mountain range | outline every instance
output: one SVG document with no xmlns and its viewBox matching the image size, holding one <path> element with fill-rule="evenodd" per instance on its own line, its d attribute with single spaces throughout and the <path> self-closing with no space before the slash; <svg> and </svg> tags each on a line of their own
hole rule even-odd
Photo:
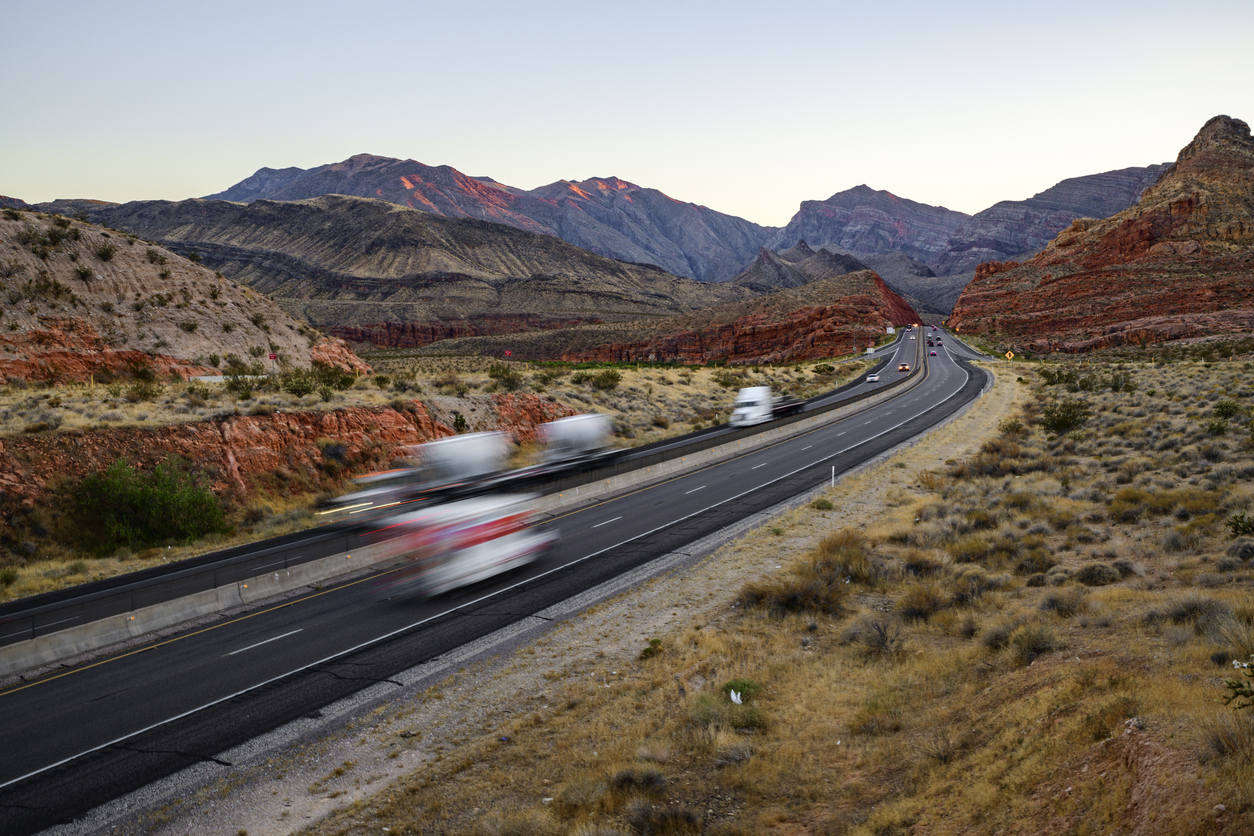
<svg viewBox="0 0 1254 836">
<path fill-rule="evenodd" d="M 601 255 L 625 261 L 654 264 L 671 273 L 705 281 L 723 281 L 739 273 L 763 248 L 780 249 L 803 239 L 815 246 L 856 255 L 900 253 L 921 262 L 937 276 L 968 274 L 981 262 L 1022 256 L 1037 249 L 1078 217 L 1104 217 L 1128 207 L 1168 167 L 1166 163 L 1068 179 L 1024 201 L 1003 201 L 973 216 L 907 199 L 862 185 L 836 194 L 823 201 L 806 201 L 786 227 L 766 227 L 612 177 L 557 182 L 531 190 L 516 189 L 486 177 L 470 177 L 450 167 L 362 154 L 341 162 L 312 168 L 262 169 L 234 186 L 205 198 L 240 202 L 304 199 L 334 193 L 377 198 L 448 217 L 474 217 L 557 237 Z"/>
<path fill-rule="evenodd" d="M 1172 340 L 1254 331 L 1254 141 L 1247 123 L 1224 115 L 1209 120 L 1137 204 L 1103 219 L 1076 219 L 1039 253 L 1024 261 L 983 263 L 955 305 L 950 324 L 965 333 L 979 333 L 1004 344 L 1041 352 L 1056 351 L 1075 352 L 1130 345 L 1146 346 Z"/>
<path fill-rule="evenodd" d="M 671 275 L 656 267 L 608 259 L 551 236 L 472 218 L 448 218 L 377 199 L 332 195 L 289 201 L 259 200 L 249 203 L 206 200 L 132 202 L 96 213 L 103 222 L 157 241 L 184 254 L 194 251 L 206 264 L 276 299 L 289 313 L 335 335 L 392 347 L 420 345 L 448 337 L 562 327 L 583 323 L 669 316 L 752 296 L 752 291 L 730 285 L 713 285 Z"/>
</svg>

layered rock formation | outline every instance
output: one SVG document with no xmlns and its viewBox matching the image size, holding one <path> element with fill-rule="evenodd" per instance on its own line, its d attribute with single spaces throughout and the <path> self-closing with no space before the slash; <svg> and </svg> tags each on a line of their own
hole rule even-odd
<svg viewBox="0 0 1254 836">
<path fill-rule="evenodd" d="M 407 447 L 453 434 L 452 428 L 436 419 L 424 403 L 412 400 L 401 407 L 347 407 L 325 412 L 287 412 L 261 416 L 235 416 L 220 420 L 146 428 L 115 428 L 0 439 L 0 507 L 12 508 L 41 501 L 53 479 L 79 480 L 123 458 L 139 470 L 149 470 L 171 456 L 181 456 L 207 476 L 215 493 L 241 503 L 259 491 L 300 492 L 325 488 L 336 483 L 341 474 L 387 467 L 392 460 L 408 455 Z M 482 413 L 473 430 L 496 429 L 511 434 L 521 442 L 535 441 L 540 424 L 573 414 L 574 410 L 534 395 L 500 394 L 478 398 L 483 402 L 462 409 Z"/>
<path fill-rule="evenodd" d="M 292 202 L 260 200 L 247 204 L 203 200 L 129 203 L 102 214 L 111 223 L 185 252 L 195 251 L 206 263 L 276 299 L 290 313 L 350 339 L 364 337 L 383 347 L 420 345 L 449 335 L 481 333 L 492 326 L 508 331 L 649 316 L 667 316 L 752 294 L 742 288 L 715 286 L 667 274 L 655 267 L 609 260 L 550 236 L 524 232 L 508 226 L 471 219 L 450 219 L 377 200 L 336 195 Z"/>
<path fill-rule="evenodd" d="M 417 162 L 362 154 L 344 161 L 307 170 L 263 168 L 239 184 L 206 198 L 243 202 L 262 199 L 288 201 L 338 194 L 377 198 L 450 218 L 477 218 L 556 237 L 599 254 L 624 261 L 654 264 L 674 275 L 713 281 L 733 274 L 753 256 L 768 232 L 767 228 L 690 203 L 675 200 L 656 190 L 644 188 L 612 176 L 575 182 L 563 180 L 529 191 L 506 186 L 486 177 L 470 177 L 449 166 L 428 166 Z"/>
<path fill-rule="evenodd" d="M 880 336 L 888 325 L 901 325 L 919 321 L 917 313 L 876 275 L 866 270 L 809 282 L 748 301 L 720 305 L 694 313 L 658 320 L 581 327 L 548 332 L 451 340 L 438 346 L 443 351 L 497 354 L 508 348 L 515 358 L 541 360 L 708 363 L 715 361 L 738 363 L 790 363 L 859 351 Z"/>
<path fill-rule="evenodd" d="M 282 366 L 307 367 L 317 358 L 354 371 L 370 369 L 339 340 L 328 340 L 286 314 L 271 300 L 173 252 L 84 222 L 30 212 L 0 215 L 0 289 L 4 303 L 0 313 L 0 385 L 12 380 L 85 381 L 92 375 L 147 366 L 164 375 L 216 374 L 209 359 L 216 354 L 221 364 L 232 354 L 246 362 L 275 353 Z"/>
<path fill-rule="evenodd" d="M 1076 351 L 1246 331 L 1254 325 L 1254 148 L 1247 123 L 1221 115 L 1209 121 L 1138 204 L 1103 220 L 1077 219 L 1029 261 L 983 264 L 956 304 L 950 323 L 966 331 L 991 334 L 1000 340 L 1040 351 Z"/>
<path fill-rule="evenodd" d="M 1026 200 L 1000 202 L 958 225 L 951 235 L 946 250 L 930 263 L 935 273 L 942 276 L 973 272 L 982 262 L 1004 260 L 1035 252 L 1079 217 L 1108 217 L 1135 204 L 1144 190 L 1152 186 L 1169 167 L 1168 162 L 1158 165 L 1130 168 L 1066 180 Z"/>
<path fill-rule="evenodd" d="M 926 264 L 935 276 L 967 276 L 979 263 L 1016 257 L 1037 250 L 1078 217 L 1107 216 L 1133 205 L 1143 190 L 1154 183 L 1169 165 L 1165 164 L 1119 170 L 1065 180 L 1025 201 L 1002 201 L 973 216 L 904 199 L 863 185 L 834 195 L 824 201 L 806 201 L 787 226 L 773 235 L 766 245 L 777 249 L 802 237 L 814 246 L 852 255 L 877 270 L 887 265 L 872 265 L 869 255 L 899 253 Z"/>
</svg>

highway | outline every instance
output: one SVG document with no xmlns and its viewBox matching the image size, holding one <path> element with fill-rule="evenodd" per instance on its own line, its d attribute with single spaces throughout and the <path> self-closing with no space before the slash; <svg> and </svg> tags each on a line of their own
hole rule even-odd
<svg viewBox="0 0 1254 836">
<path fill-rule="evenodd" d="M 547 556 L 520 571 L 428 601 L 383 599 L 372 577 L 311 593 L 277 605 L 0 691 L 0 833 L 28 833 L 77 818 L 94 807 L 197 762 L 214 759 L 233 746 L 498 629 L 807 490 L 891 448 L 951 414 L 980 392 L 985 374 L 958 362 L 946 350 L 927 358 L 924 340 L 902 339 L 881 352 L 892 359 L 881 376 L 886 381 L 896 374 L 897 362 L 928 361 L 920 384 L 885 402 L 732 458 L 557 514 L 548 522 L 563 535 Z"/>
</svg>

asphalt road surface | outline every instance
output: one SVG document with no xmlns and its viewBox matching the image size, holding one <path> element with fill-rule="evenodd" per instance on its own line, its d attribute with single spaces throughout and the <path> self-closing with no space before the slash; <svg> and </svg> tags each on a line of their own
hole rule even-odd
<svg viewBox="0 0 1254 836">
<path fill-rule="evenodd" d="M 921 383 L 890 400 L 779 442 L 555 516 L 549 523 L 563 535 L 548 555 L 519 571 L 427 601 L 382 598 L 374 577 L 328 588 L 246 615 L 54 673 L 0 693 L 0 832 L 16 836 L 74 820 L 96 806 L 202 760 L 218 760 L 218 753 L 503 627 L 817 485 L 893 447 L 951 414 L 979 393 L 985 376 L 940 351 L 928 360 Z M 906 339 L 888 347 L 894 358 L 882 375 L 887 382 L 923 341 Z"/>
</svg>

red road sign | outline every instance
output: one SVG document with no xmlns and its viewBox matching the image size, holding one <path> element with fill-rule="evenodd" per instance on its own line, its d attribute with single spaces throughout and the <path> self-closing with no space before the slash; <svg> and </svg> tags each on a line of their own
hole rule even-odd
<svg viewBox="0 0 1254 836">
<path fill-rule="evenodd" d="M 269 354 L 269 359 L 272 360 L 276 360 L 278 355 L 274 353 L 270 353 L 272 354 Z"/>
</svg>

